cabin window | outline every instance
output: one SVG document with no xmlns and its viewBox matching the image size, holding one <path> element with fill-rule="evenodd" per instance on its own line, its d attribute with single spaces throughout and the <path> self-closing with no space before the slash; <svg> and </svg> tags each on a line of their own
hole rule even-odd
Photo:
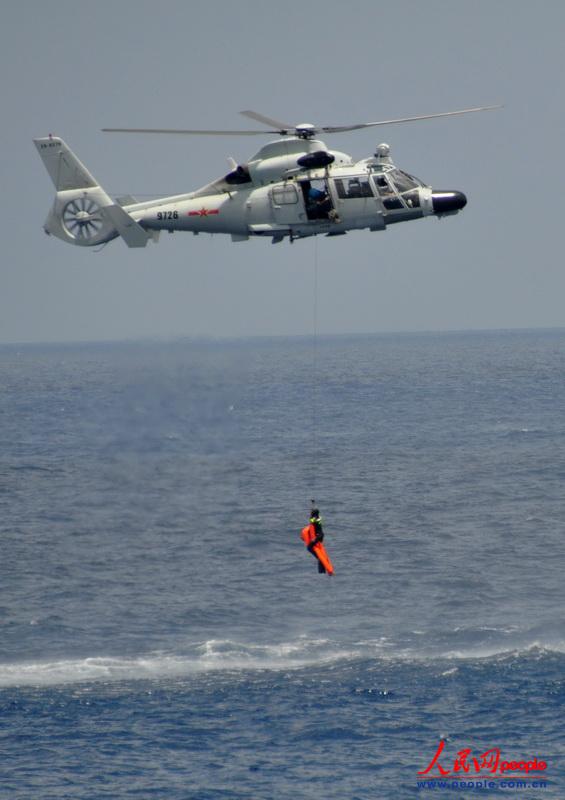
<svg viewBox="0 0 565 800">
<path fill-rule="evenodd" d="M 340 179 L 335 179 L 335 184 L 339 199 L 354 199 L 374 197 L 367 177 L 356 177 Z"/>
<path fill-rule="evenodd" d="M 284 184 L 281 186 L 277 186 L 272 189 L 272 200 L 274 205 L 281 206 L 279 205 L 296 204 L 298 201 L 298 194 L 296 188 L 293 184 Z"/>
</svg>

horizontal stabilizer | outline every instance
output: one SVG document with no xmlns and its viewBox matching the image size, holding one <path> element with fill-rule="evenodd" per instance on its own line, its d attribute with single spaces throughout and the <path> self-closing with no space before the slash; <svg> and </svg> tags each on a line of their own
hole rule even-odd
<svg viewBox="0 0 565 800">
<path fill-rule="evenodd" d="M 128 194 L 120 197 L 116 197 L 115 202 L 119 205 L 123 207 L 136 204 L 138 202 L 136 198 Z"/>
<path fill-rule="evenodd" d="M 129 247 L 145 247 L 151 235 L 140 225 L 119 205 L 109 205 L 102 209 L 103 215 L 108 218 Z"/>
</svg>

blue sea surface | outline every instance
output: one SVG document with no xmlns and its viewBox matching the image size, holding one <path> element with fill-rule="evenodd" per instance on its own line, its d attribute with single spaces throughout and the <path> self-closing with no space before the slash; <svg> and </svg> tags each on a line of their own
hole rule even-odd
<svg viewBox="0 0 565 800">
<path fill-rule="evenodd" d="M 169 800 L 367 800 L 424 796 L 565 798 L 565 636 L 564 603 L 565 439 L 565 330 L 550 330 L 296 338 L 0 347 L 0 797 L 12 800 L 97 800 L 101 798 L 165 798 Z M 320 575 L 299 537 L 313 497 L 319 505 L 336 576 Z M 527 775 L 502 764 L 529 762 Z"/>
</svg>

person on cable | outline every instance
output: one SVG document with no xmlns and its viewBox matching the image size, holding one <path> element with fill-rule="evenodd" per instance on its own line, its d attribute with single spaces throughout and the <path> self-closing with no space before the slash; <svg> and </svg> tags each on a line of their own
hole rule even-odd
<svg viewBox="0 0 565 800">
<path fill-rule="evenodd" d="M 317 559 L 318 565 L 318 572 L 322 574 L 326 573 L 333 575 L 333 567 L 322 543 L 324 539 L 324 532 L 322 526 L 322 519 L 318 508 L 313 507 L 310 516 L 309 524 L 302 530 L 301 537 L 309 552 Z"/>
</svg>

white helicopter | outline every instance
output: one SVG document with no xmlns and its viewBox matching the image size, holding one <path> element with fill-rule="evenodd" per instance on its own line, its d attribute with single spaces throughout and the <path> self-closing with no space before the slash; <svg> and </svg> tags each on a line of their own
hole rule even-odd
<svg viewBox="0 0 565 800">
<path fill-rule="evenodd" d="M 144 247 L 148 241 L 157 241 L 161 230 L 230 235 L 233 241 L 245 241 L 255 237 L 270 237 L 273 243 L 319 235 L 338 236 L 354 229 L 382 230 L 391 224 L 433 215 L 440 216 L 458 213 L 468 201 L 461 191 L 437 191 L 393 164 L 388 144 L 379 144 L 373 156 L 356 162 L 346 153 L 329 149 L 315 136 L 373 127 L 491 110 L 501 106 L 485 106 L 422 116 L 349 125 L 316 127 L 308 122 L 294 126 L 252 111 L 240 112 L 245 116 L 268 126 L 271 130 L 189 130 L 105 128 L 106 132 L 219 135 L 254 135 L 277 134 L 282 137 L 265 145 L 244 165 L 230 159 L 230 171 L 222 177 L 193 192 L 141 202 L 130 196 L 111 199 L 62 139 L 53 135 L 33 140 L 56 189 L 55 199 L 43 230 L 71 244 L 88 247 L 102 245 L 120 236 L 129 247 Z"/>
</svg>

